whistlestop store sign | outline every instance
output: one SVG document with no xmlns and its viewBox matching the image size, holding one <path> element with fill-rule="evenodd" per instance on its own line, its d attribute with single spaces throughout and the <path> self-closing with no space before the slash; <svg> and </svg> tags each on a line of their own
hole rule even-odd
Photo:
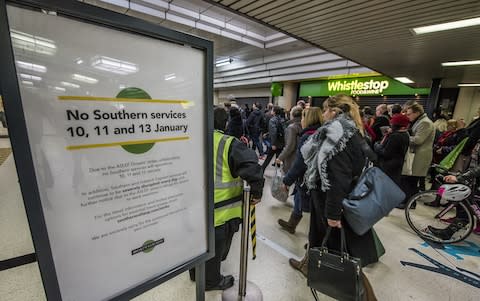
<svg viewBox="0 0 480 301">
<path fill-rule="evenodd" d="M 300 96 L 329 96 L 337 94 L 345 94 L 355 96 L 359 96 L 366 95 L 370 96 L 397 95 L 428 95 L 431 89 L 423 88 L 415 89 L 384 76 L 378 77 L 367 77 L 344 79 L 338 79 L 322 81 L 305 82 L 300 85 Z"/>
</svg>

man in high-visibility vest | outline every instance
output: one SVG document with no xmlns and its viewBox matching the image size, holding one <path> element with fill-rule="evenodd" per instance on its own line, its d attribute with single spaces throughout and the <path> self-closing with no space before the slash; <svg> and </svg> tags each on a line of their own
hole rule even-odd
<svg viewBox="0 0 480 301">
<path fill-rule="evenodd" d="M 220 271 L 221 261 L 225 260 L 229 251 L 234 233 L 238 231 L 242 220 L 243 186 L 243 180 L 247 181 L 251 188 L 251 204 L 259 203 L 261 198 L 264 184 L 263 174 L 256 153 L 239 140 L 233 137 L 224 134 L 228 117 L 227 112 L 222 108 L 215 108 L 214 111 L 214 187 L 214 199 L 215 253 L 215 257 L 206 262 L 205 270 L 206 272 L 206 290 L 224 290 L 234 285 L 234 277 L 231 275 L 223 276 Z M 190 269 L 190 277 L 194 281 L 194 272 Z"/>
</svg>

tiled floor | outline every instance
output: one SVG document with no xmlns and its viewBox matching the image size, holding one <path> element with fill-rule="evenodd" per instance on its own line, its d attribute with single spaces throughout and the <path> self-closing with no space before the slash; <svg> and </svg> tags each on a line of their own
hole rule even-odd
<svg viewBox="0 0 480 301">
<path fill-rule="evenodd" d="M 477 245 L 467 251 L 460 248 L 454 249 L 464 259 L 458 260 L 447 252 L 427 246 L 411 231 L 405 221 L 403 211 L 394 210 L 390 215 L 377 224 L 375 228 L 387 251 L 378 263 L 365 269 L 379 300 L 407 300 L 436 301 L 459 300 L 463 301 L 480 299 L 480 278 L 468 275 L 478 282 L 469 285 L 453 278 L 430 271 L 402 265 L 401 260 L 429 266 L 434 266 L 408 248 L 414 248 L 434 259 L 451 268 L 460 267 L 478 274 L 480 270 L 480 238 L 472 234 L 467 240 Z M 260 287 L 265 301 L 304 301 L 313 299 L 303 276 L 289 267 L 287 258 L 291 255 L 301 257 L 304 251 L 303 246 L 307 238 L 308 214 L 301 222 L 295 236 L 280 230 L 277 222 L 277 218 L 288 218 L 291 208 L 291 203 L 284 204 L 274 200 L 269 191 L 269 185 L 273 170 L 267 169 L 266 176 L 267 180 L 263 200 L 257 207 L 257 229 L 258 235 L 257 258 L 254 262 L 249 258 L 248 279 Z M 0 168 L 0 260 L 29 253 L 33 251 L 23 204 L 17 181 L 13 157 L 9 156 Z M 35 263 L 0 272 L 0 301 L 12 301 L 45 300 L 38 267 Z M 183 274 L 137 297 L 134 301 L 183 300 L 195 300 L 195 285 L 189 280 L 188 273 Z M 235 237 L 229 256 L 221 268 L 226 273 L 231 273 L 238 279 L 239 239 L 239 232 Z M 207 292 L 206 301 L 221 301 L 221 292 Z M 0 139 L 0 148 L 8 147 L 7 139 Z M 333 300 L 325 296 L 321 296 L 321 300 Z M 474 256 L 461 254 L 471 252 Z"/>
</svg>

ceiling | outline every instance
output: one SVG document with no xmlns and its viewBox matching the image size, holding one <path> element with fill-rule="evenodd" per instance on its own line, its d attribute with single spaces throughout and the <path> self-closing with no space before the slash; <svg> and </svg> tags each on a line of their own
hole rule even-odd
<svg viewBox="0 0 480 301">
<path fill-rule="evenodd" d="M 443 61 L 480 60 L 480 26 L 476 26 L 420 35 L 413 34 L 411 28 L 477 17 L 480 16 L 480 0 L 434 0 L 348 0 L 206 0 L 205 2 L 225 8 L 233 12 L 261 22 L 274 29 L 311 44 L 349 59 L 369 68 L 392 77 L 407 76 L 415 82 L 412 86 L 429 87 L 432 78 L 443 78 L 442 87 L 454 87 L 459 83 L 480 83 L 480 66 L 441 67 Z"/>
<path fill-rule="evenodd" d="M 214 41 L 214 54 L 216 58 L 232 57 L 235 61 L 245 61 L 265 56 L 273 55 L 295 50 L 307 49 L 313 47 L 308 43 L 296 40 L 255 20 L 251 20 L 225 9 L 201 0 L 78 0 L 83 2 L 136 17 L 176 30 Z"/>
<path fill-rule="evenodd" d="M 199 0 L 83 0 L 83 2 L 149 21 L 159 25 L 207 39 L 213 41 L 215 59 L 232 58 L 231 64 L 216 67 L 214 77 L 214 88 L 222 89 L 232 87 L 261 85 L 267 87 L 274 81 L 300 81 L 335 75 L 370 73 L 371 70 L 351 61 L 318 48 L 310 43 L 293 38 L 271 27 L 219 6 Z"/>
</svg>

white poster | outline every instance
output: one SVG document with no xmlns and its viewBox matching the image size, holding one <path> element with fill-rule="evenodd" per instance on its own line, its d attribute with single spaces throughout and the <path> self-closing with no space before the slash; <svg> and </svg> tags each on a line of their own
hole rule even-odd
<svg viewBox="0 0 480 301">
<path fill-rule="evenodd" d="M 205 147 L 205 103 L 205 54 L 200 50 L 155 39 L 14 7 L 7 8 L 22 100 L 38 184 L 57 275 L 63 300 L 104 300 L 174 268 L 207 251 Z"/>
</svg>

